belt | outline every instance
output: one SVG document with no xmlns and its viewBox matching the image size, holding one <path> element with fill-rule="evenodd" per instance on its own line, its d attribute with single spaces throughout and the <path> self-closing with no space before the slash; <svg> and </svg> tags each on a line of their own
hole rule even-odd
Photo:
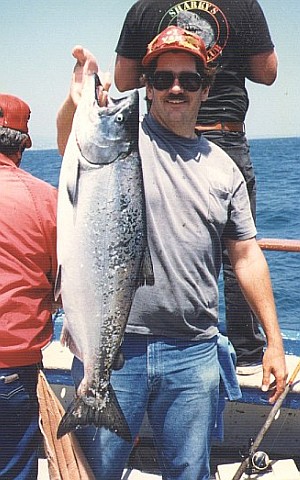
<svg viewBox="0 0 300 480">
<path fill-rule="evenodd" d="M 244 133 L 245 132 L 245 128 L 244 123 L 240 122 L 215 122 L 217 123 L 209 124 L 200 124 L 195 126 L 196 130 L 201 131 L 219 130 L 236 132 L 240 132 Z"/>
</svg>

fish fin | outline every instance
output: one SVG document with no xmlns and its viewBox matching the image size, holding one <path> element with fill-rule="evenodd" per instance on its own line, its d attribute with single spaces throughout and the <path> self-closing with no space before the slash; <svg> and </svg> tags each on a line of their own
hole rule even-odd
<svg viewBox="0 0 300 480">
<path fill-rule="evenodd" d="M 62 269 L 61 265 L 59 265 L 57 271 L 55 283 L 54 292 L 54 297 L 55 301 L 57 301 L 60 295 L 61 291 L 61 269 Z"/>
<path fill-rule="evenodd" d="M 113 362 L 112 368 L 115 370 L 120 370 L 123 366 L 125 361 L 124 356 L 121 350 L 119 349 L 117 352 L 116 356 Z"/>
<path fill-rule="evenodd" d="M 115 393 L 111 385 L 108 386 L 108 397 L 105 402 L 105 406 L 101 409 L 97 408 L 96 401 L 92 402 L 92 397 L 88 397 L 88 403 L 85 402 L 83 397 L 79 397 L 75 398 L 62 418 L 58 427 L 57 434 L 58 439 L 79 427 L 84 427 L 88 425 L 93 425 L 98 428 L 102 427 L 106 428 L 115 433 L 123 439 L 129 442 L 132 442 L 132 436 L 126 420 L 117 400 Z"/>
<path fill-rule="evenodd" d="M 78 358 L 82 361 L 82 356 L 69 331 L 64 324 L 60 337 L 60 341 L 62 345 L 68 347 L 71 352 Z"/>
<path fill-rule="evenodd" d="M 74 173 L 74 177 L 68 179 L 66 186 L 67 191 L 69 200 L 73 207 L 76 207 L 78 199 L 78 190 L 80 167 L 79 162 L 77 162 L 76 170 Z"/>
<path fill-rule="evenodd" d="M 155 281 L 154 276 L 153 266 L 149 248 L 148 244 L 145 249 L 144 255 L 141 264 L 140 273 L 138 279 L 138 288 L 139 286 L 148 285 L 154 285 Z"/>
</svg>

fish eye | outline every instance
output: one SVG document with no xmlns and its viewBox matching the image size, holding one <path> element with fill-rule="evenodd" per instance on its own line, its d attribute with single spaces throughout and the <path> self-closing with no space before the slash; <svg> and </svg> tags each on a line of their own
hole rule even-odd
<svg viewBox="0 0 300 480">
<path fill-rule="evenodd" d="M 124 115 L 122 113 L 118 113 L 115 118 L 116 122 L 121 123 L 122 123 L 124 119 Z"/>
</svg>

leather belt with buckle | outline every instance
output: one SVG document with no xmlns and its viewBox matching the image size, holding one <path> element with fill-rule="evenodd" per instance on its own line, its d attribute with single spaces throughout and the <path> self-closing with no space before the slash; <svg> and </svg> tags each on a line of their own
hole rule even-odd
<svg viewBox="0 0 300 480">
<path fill-rule="evenodd" d="M 215 122 L 217 123 L 209 124 L 199 124 L 195 126 L 196 130 L 201 131 L 219 130 L 235 132 L 240 132 L 244 133 L 245 132 L 244 123 L 240 122 Z"/>
</svg>

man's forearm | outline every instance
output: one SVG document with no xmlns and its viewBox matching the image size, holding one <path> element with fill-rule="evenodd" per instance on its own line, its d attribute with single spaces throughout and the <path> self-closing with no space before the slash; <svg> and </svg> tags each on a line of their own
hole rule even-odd
<svg viewBox="0 0 300 480">
<path fill-rule="evenodd" d="M 70 95 L 69 95 L 61 106 L 57 115 L 57 119 L 56 123 L 57 127 L 57 141 L 58 149 L 61 155 L 63 155 L 66 147 L 69 136 L 71 131 L 73 119 L 76 109 L 76 107 Z"/>
<path fill-rule="evenodd" d="M 263 357 L 263 367 L 262 390 L 267 391 L 273 382 L 271 374 L 275 377 L 276 383 L 275 389 L 270 392 L 269 403 L 275 402 L 284 390 L 286 383 L 287 373 L 283 342 L 277 317 L 269 270 L 266 260 L 255 239 L 248 241 L 234 242 L 229 242 L 227 246 L 234 271 L 245 297 L 262 326 L 267 338 L 267 347 Z"/>
<path fill-rule="evenodd" d="M 276 79 L 277 75 L 277 70 L 278 64 L 277 55 L 275 51 L 271 51 L 249 57 L 248 62 L 248 68 L 246 72 L 246 77 L 253 82 L 262 84 L 267 85 L 272 85 Z"/>
<path fill-rule="evenodd" d="M 115 70 L 114 77 L 116 86 L 120 92 L 130 90 L 136 88 L 140 88 L 144 86 L 144 82 L 142 78 L 142 70 L 141 63 L 137 60 L 124 57 L 117 55 L 115 66 Z"/>
</svg>

